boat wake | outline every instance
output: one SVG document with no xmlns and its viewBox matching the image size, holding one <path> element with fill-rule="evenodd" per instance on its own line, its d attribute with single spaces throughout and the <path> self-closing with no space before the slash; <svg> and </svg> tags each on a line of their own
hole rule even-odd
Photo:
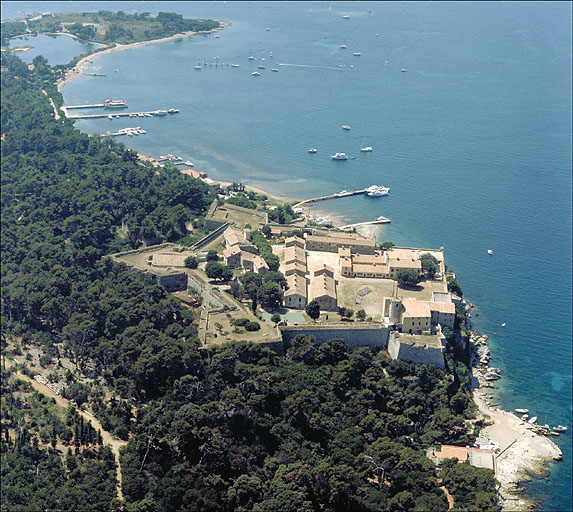
<svg viewBox="0 0 573 512">
<path fill-rule="evenodd" d="M 343 68 L 331 66 L 311 65 L 302 64 L 280 63 L 277 65 L 282 66 L 298 67 L 311 68 L 328 69 L 341 71 Z"/>
</svg>

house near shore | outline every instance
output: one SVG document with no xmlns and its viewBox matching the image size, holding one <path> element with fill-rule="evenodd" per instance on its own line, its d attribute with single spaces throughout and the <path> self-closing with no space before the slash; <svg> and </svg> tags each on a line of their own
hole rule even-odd
<svg viewBox="0 0 573 512">
<path fill-rule="evenodd" d="M 490 449 L 484 449 L 472 447 L 465 447 L 449 445 L 441 445 L 439 450 L 434 447 L 429 448 L 426 455 L 429 458 L 437 465 L 447 459 L 458 458 L 458 464 L 467 462 L 475 467 L 494 470 L 494 452 Z"/>
</svg>

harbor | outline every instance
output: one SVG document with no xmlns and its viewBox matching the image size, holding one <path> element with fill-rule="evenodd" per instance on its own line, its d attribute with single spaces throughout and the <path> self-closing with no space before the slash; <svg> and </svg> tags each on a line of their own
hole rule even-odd
<svg viewBox="0 0 573 512">
<path fill-rule="evenodd" d="M 179 113 L 179 109 L 170 108 L 168 109 L 158 109 L 150 111 L 130 112 L 107 112 L 99 114 L 70 114 L 70 110 L 86 109 L 105 108 L 110 109 L 127 108 L 128 104 L 125 100 L 105 100 L 104 102 L 95 104 L 73 105 L 63 105 L 60 107 L 67 119 L 75 119 L 106 118 L 110 119 L 122 117 L 149 117 L 158 116 L 160 117 L 169 115 Z"/>
</svg>

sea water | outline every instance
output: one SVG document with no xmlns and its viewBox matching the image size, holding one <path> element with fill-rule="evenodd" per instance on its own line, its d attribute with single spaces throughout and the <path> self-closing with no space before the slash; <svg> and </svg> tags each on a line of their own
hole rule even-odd
<svg viewBox="0 0 573 512">
<path fill-rule="evenodd" d="M 504 409 L 529 408 L 540 424 L 567 424 L 570 432 L 556 439 L 565 461 L 552 465 L 549 478 L 535 479 L 527 486 L 542 510 L 571 510 L 572 449 L 571 196 L 572 187 L 571 148 L 571 4 L 544 2 L 423 3 L 225 2 L 102 2 L 97 9 L 180 13 L 186 17 L 214 18 L 232 23 L 216 38 L 211 34 L 153 44 L 102 56 L 94 62 L 107 77 L 82 77 L 63 88 L 67 104 L 95 103 L 108 98 L 128 100 L 130 112 L 178 107 L 181 113 L 160 118 L 95 119 L 75 122 L 78 128 L 90 134 L 140 125 L 148 134 L 119 140 L 140 153 L 157 157 L 171 152 L 191 161 L 215 180 L 241 181 L 284 196 L 306 198 L 378 184 L 392 188 L 389 197 L 373 198 L 358 196 L 321 203 L 319 207 L 352 223 L 388 216 L 393 223 L 365 230 L 381 241 L 390 240 L 399 245 L 445 249 L 446 262 L 457 273 L 467 300 L 477 305 L 472 312 L 474 327 L 491 338 L 492 365 L 504 369 L 498 396 Z M 92 3 L 21 3 L 19 7 L 23 14 L 51 10 L 93 10 Z M 332 161 L 329 155 L 342 151 L 355 159 Z M 372 154 L 359 152 L 362 144 L 374 147 Z"/>
</svg>

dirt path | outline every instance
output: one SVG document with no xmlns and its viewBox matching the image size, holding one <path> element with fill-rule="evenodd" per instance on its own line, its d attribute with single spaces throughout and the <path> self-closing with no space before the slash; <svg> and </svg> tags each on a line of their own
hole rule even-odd
<svg viewBox="0 0 573 512">
<path fill-rule="evenodd" d="M 56 107 L 51 97 L 48 97 L 49 101 L 54 111 L 55 119 L 55 120 L 59 120 L 61 117 L 58 112 Z M 47 96 L 47 92 L 44 90 L 42 90 L 42 93 Z"/>
<path fill-rule="evenodd" d="M 454 502 L 453 498 L 445 486 L 441 486 L 440 488 L 444 493 L 447 499 L 448 503 L 448 510 L 451 510 L 453 507 L 454 509 Z"/>
<path fill-rule="evenodd" d="M 86 420 L 90 422 L 95 429 L 100 431 L 104 445 L 109 445 L 114 455 L 117 466 L 116 474 L 118 483 L 116 487 L 118 498 L 123 500 L 122 488 L 122 478 L 119 453 L 119 448 L 128 443 L 125 441 L 114 439 L 109 432 L 104 429 L 99 421 L 92 415 L 85 411 L 78 409 L 79 414 Z M 17 371 L 13 373 L 20 379 L 28 383 L 37 391 L 49 397 L 54 399 L 57 405 L 65 409 L 70 405 L 70 401 L 55 393 L 45 385 Z M 12 360 L 5 359 L 6 367 L 9 368 L 15 364 Z"/>
</svg>

